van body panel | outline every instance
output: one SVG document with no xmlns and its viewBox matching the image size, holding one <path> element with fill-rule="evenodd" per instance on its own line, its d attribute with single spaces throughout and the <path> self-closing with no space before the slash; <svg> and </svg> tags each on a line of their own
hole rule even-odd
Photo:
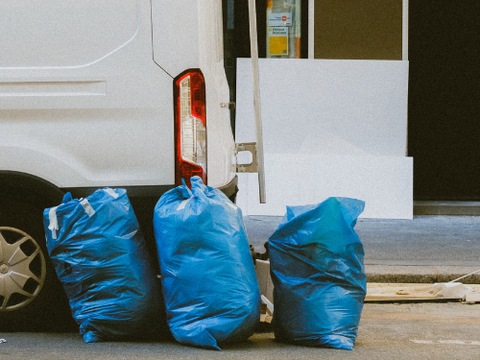
<svg viewBox="0 0 480 360">
<path fill-rule="evenodd" d="M 2 35 L 0 39 L 0 47 L 2 51 L 2 56 L 0 60 L 0 67 L 26 68 L 49 67 L 76 67 L 87 66 L 108 56 L 121 48 L 137 37 L 139 31 L 142 24 L 142 0 L 66 0 L 60 1 L 46 0 L 40 1 L 18 0 L 3 0 L 0 4 L 0 27 Z"/>
<path fill-rule="evenodd" d="M 0 3 L 0 23 L 2 54 L 0 63 L 0 170 L 27 173 L 46 180 L 61 188 L 84 187 L 160 185 L 174 185 L 175 163 L 173 107 L 173 77 L 188 68 L 201 68 L 205 76 L 207 97 L 208 181 L 211 186 L 219 187 L 231 182 L 235 174 L 234 145 L 228 110 L 220 106 L 229 99 L 222 57 L 221 2 L 208 0 L 171 1 L 145 0 L 65 0 L 43 0 L 40 4 L 24 0 L 10 0 Z"/>
<path fill-rule="evenodd" d="M 11 171 L 26 172 L 49 181 L 60 187 L 95 186 L 115 186 L 169 184 L 174 184 L 173 146 L 172 142 L 173 130 L 160 128 L 157 123 L 159 112 L 147 109 L 140 111 L 109 109 L 72 109 L 67 111 L 63 110 L 42 110 L 8 111 L 3 113 L 0 137 L 0 167 Z M 28 127 L 29 131 L 18 132 L 19 127 Z"/>
<path fill-rule="evenodd" d="M 180 6 L 173 6 L 179 2 L 175 0 L 163 1 L 153 0 L 152 5 L 153 36 L 154 58 L 156 63 L 172 76 L 176 76 L 188 68 L 200 68 L 205 77 L 207 98 L 207 169 L 208 185 L 215 187 L 220 187 L 230 182 L 235 177 L 236 167 L 235 147 L 230 122 L 230 110 L 223 105 L 230 102 L 229 89 L 225 72 L 223 58 L 223 47 L 222 14 L 221 1 L 195 0 L 182 1 Z M 172 13 L 163 11 L 168 4 L 173 9 Z M 163 51 L 172 48 L 177 49 L 174 53 Z M 171 28 L 177 28 L 176 32 L 170 32 Z"/>
<path fill-rule="evenodd" d="M 199 23 L 198 0 L 185 0 L 181 1 L 175 0 L 152 0 L 152 30 L 153 54 L 155 62 L 174 78 L 186 69 L 195 68 L 200 68 L 199 56 L 198 55 L 202 44 L 199 29 Z M 170 51 L 170 49 L 175 49 L 175 51 Z"/>
</svg>

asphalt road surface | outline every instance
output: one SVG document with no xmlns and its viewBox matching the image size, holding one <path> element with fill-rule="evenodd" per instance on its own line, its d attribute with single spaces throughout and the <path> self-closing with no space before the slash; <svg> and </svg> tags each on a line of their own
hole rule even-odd
<svg viewBox="0 0 480 360">
<path fill-rule="evenodd" d="M 48 334 L 44 333 L 0 333 L 0 339 L 6 339 L 4 343 L 0 342 L 0 360 L 66 360 L 107 360 L 140 359 L 144 360 L 183 359 L 247 359 L 264 360 L 335 359 L 423 359 L 480 359 L 480 305 L 466 305 L 456 302 L 451 303 L 372 304 L 365 304 L 354 351 L 303 347 L 283 344 L 275 341 L 273 333 L 269 331 L 256 333 L 246 342 L 219 351 L 198 349 L 171 342 L 130 343 L 128 342 L 85 344 L 80 335 L 73 333 Z"/>
<path fill-rule="evenodd" d="M 354 229 L 364 244 L 365 254 L 365 264 L 385 265 L 440 266 L 479 266 L 480 242 L 480 216 L 417 216 L 412 220 L 372 219 L 359 219 Z M 249 216 L 244 218 L 250 243 L 260 252 L 265 252 L 263 245 L 277 228 L 283 217 L 265 216 Z"/>
</svg>

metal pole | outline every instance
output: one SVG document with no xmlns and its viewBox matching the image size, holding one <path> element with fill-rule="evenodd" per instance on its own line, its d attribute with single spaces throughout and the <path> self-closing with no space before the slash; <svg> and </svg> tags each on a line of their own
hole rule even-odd
<svg viewBox="0 0 480 360">
<path fill-rule="evenodd" d="M 408 25 L 409 19 L 408 21 L 409 11 L 409 0 L 403 0 L 402 19 L 402 60 L 404 61 L 408 61 Z"/>
<path fill-rule="evenodd" d="M 403 0 L 402 17 L 402 61 L 408 61 L 408 27 L 409 21 L 408 16 L 409 18 L 409 0 Z M 405 156 L 409 157 L 408 156 L 409 143 L 408 136 L 408 123 L 407 121 L 406 129 L 405 150 Z"/>
<path fill-rule="evenodd" d="M 256 7 L 255 0 L 249 0 L 249 17 L 250 39 L 252 66 L 254 100 L 254 106 L 256 129 L 256 145 L 257 155 L 258 171 L 259 191 L 260 203 L 265 204 L 266 202 L 265 180 L 264 171 L 264 163 L 263 140 L 262 133 L 261 110 L 259 80 L 258 49 Z"/>
<path fill-rule="evenodd" d="M 310 59 L 314 59 L 314 15 L 315 11 L 314 10 L 314 0 L 309 0 L 308 5 L 309 6 L 308 13 L 308 58 Z"/>
</svg>

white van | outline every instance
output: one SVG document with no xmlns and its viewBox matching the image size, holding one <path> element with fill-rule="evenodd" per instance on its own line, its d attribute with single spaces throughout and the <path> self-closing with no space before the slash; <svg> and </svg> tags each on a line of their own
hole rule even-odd
<svg viewBox="0 0 480 360">
<path fill-rule="evenodd" d="M 36 329 L 47 331 L 62 331 L 71 325 L 68 307 L 46 253 L 42 214 L 44 208 L 59 204 L 65 192 L 70 191 L 74 197 L 85 197 L 101 186 L 126 188 L 142 225 L 151 222 L 154 203 L 163 193 L 193 175 L 200 175 L 208 185 L 222 189 L 229 197 L 236 193 L 236 170 L 235 147 L 230 124 L 229 93 L 223 62 L 222 17 L 221 0 L 44 0 L 40 1 L 4 0 L 0 5 L 0 331 L 25 331 Z"/>
</svg>

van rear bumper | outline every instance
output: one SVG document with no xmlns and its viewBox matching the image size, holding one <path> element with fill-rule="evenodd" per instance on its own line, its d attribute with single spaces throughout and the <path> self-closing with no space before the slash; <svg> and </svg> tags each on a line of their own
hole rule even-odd
<svg viewBox="0 0 480 360">
<path fill-rule="evenodd" d="M 231 182 L 223 186 L 218 188 L 220 190 L 231 200 L 235 202 L 236 195 L 238 191 L 237 183 L 238 181 L 238 177 L 239 176 L 235 175 Z"/>
</svg>

